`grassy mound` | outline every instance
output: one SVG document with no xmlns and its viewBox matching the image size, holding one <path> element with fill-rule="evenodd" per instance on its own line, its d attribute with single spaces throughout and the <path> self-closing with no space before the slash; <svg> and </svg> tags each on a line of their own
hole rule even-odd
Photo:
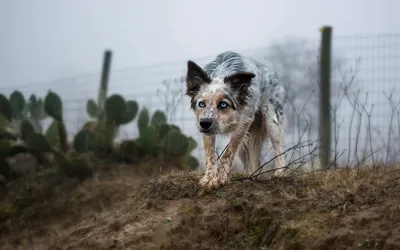
<svg viewBox="0 0 400 250">
<path fill-rule="evenodd" d="M 368 169 L 356 171 L 332 170 L 288 178 L 270 178 L 258 182 L 250 181 L 233 181 L 225 187 L 208 193 L 202 193 L 198 185 L 200 173 L 171 172 L 154 179 L 138 178 L 137 174 L 132 173 L 131 167 L 117 169 L 82 183 L 58 183 L 53 179 L 55 189 L 43 188 L 37 183 L 36 188 L 16 191 L 16 199 L 3 201 L 0 208 L 2 237 L 0 243 L 3 249 L 79 249 L 400 249 L 400 172 L 397 167 L 376 172 Z"/>
</svg>

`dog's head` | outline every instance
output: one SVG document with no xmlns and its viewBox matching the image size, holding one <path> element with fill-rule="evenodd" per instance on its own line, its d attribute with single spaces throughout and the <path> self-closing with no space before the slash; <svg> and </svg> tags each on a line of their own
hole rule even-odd
<svg viewBox="0 0 400 250">
<path fill-rule="evenodd" d="M 251 80 L 256 76 L 252 73 L 246 72 L 239 72 L 221 79 L 217 78 L 211 78 L 202 68 L 192 61 L 188 61 L 187 82 L 186 94 L 191 98 L 191 107 L 195 113 L 197 118 L 197 126 L 200 132 L 208 135 L 219 134 L 225 134 L 233 131 L 238 126 L 240 126 L 241 111 L 246 107 L 248 96 L 248 89 L 251 84 Z"/>
</svg>

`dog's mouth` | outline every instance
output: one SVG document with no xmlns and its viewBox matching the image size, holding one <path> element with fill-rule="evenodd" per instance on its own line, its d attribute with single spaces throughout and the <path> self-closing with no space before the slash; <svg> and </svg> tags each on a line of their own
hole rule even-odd
<svg viewBox="0 0 400 250">
<path fill-rule="evenodd" d="M 214 130 L 200 128 L 199 131 L 204 134 L 207 135 L 212 135 L 216 134 Z"/>
</svg>

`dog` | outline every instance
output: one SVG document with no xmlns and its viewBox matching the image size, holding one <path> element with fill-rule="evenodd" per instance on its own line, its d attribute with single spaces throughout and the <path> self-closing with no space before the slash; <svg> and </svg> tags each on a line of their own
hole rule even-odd
<svg viewBox="0 0 400 250">
<path fill-rule="evenodd" d="M 205 172 L 199 183 L 201 188 L 208 189 L 217 188 L 224 185 L 228 182 L 228 175 L 231 170 L 234 159 L 238 155 L 244 166 L 245 171 L 249 175 L 260 167 L 263 144 L 269 139 L 274 149 L 276 156 L 274 174 L 278 176 L 286 175 L 285 160 L 283 154 L 283 136 L 284 112 L 287 96 L 287 92 L 275 73 L 266 66 L 253 59 L 241 55 L 235 52 L 227 51 L 220 54 L 212 61 L 205 65 L 204 69 L 191 60 L 187 61 L 186 94 L 190 99 L 190 106 L 196 116 L 197 128 L 202 135 L 206 159 L 206 167 Z M 216 135 L 223 135 L 230 136 L 230 141 L 224 153 L 219 160 L 220 167 L 218 168 L 215 146 Z"/>
</svg>

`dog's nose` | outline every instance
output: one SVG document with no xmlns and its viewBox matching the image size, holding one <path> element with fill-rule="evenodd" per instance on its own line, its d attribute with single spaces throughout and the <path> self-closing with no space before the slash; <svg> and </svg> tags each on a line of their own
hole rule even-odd
<svg viewBox="0 0 400 250">
<path fill-rule="evenodd" d="M 209 118 L 202 118 L 199 123 L 201 128 L 205 129 L 209 129 L 213 123 L 213 120 Z"/>
</svg>

